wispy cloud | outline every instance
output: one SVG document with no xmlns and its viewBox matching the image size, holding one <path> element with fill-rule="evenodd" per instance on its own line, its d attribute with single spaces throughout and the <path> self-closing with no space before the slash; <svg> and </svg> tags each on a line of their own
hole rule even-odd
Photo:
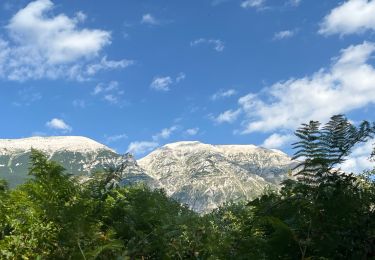
<svg viewBox="0 0 375 260">
<path fill-rule="evenodd" d="M 190 46 L 194 47 L 200 45 L 204 44 L 207 45 L 212 46 L 215 51 L 220 52 L 224 51 L 225 47 L 225 43 L 222 40 L 218 39 L 211 39 L 202 38 L 194 40 L 190 44 Z"/>
<path fill-rule="evenodd" d="M 173 133 L 177 131 L 179 127 L 176 125 L 170 127 L 162 129 L 161 131 L 157 133 L 152 136 L 152 141 L 139 141 L 131 142 L 128 147 L 127 151 L 136 155 L 141 155 L 154 149 L 158 146 L 159 146 L 159 142 L 161 142 L 170 138 Z"/>
<path fill-rule="evenodd" d="M 172 127 L 162 129 L 160 132 L 154 135 L 153 135 L 152 139 L 155 141 L 158 141 L 162 139 L 169 139 L 172 133 L 176 131 L 179 128 L 176 126 L 170 126 Z"/>
<path fill-rule="evenodd" d="M 87 67 L 87 73 L 88 75 L 92 75 L 96 74 L 100 71 L 111 70 L 127 68 L 127 67 L 132 65 L 136 62 L 132 60 L 127 60 L 125 59 L 116 61 L 112 60 L 107 60 L 107 57 L 105 56 L 97 63 L 89 64 Z"/>
<path fill-rule="evenodd" d="M 210 118 L 215 122 L 219 124 L 226 123 L 232 123 L 237 120 L 237 119 L 241 113 L 241 109 L 236 109 L 238 110 L 227 110 L 215 117 L 211 115 Z"/>
<path fill-rule="evenodd" d="M 276 40 L 281 40 L 293 37 L 296 33 L 296 30 L 284 30 L 282 31 L 276 32 L 274 35 L 273 39 Z"/>
<path fill-rule="evenodd" d="M 212 6 L 216 6 L 229 1 L 231 0 L 212 0 L 211 3 Z"/>
<path fill-rule="evenodd" d="M 252 8 L 259 9 L 263 7 L 265 3 L 265 0 L 244 0 L 246 1 L 242 1 L 241 6 L 241 7 L 246 9 L 248 8 Z"/>
<path fill-rule="evenodd" d="M 136 142 L 131 142 L 128 147 L 127 152 L 130 153 L 137 155 L 142 155 L 154 149 L 160 145 L 156 142 L 144 141 L 134 141 Z"/>
<path fill-rule="evenodd" d="M 142 16 L 141 23 L 144 24 L 155 25 L 159 25 L 160 23 L 160 21 L 155 18 L 152 14 L 148 13 L 143 15 Z"/>
<path fill-rule="evenodd" d="M 289 0 L 289 2 L 288 2 L 290 5 L 295 7 L 300 5 L 302 1 L 303 0 Z"/>
<path fill-rule="evenodd" d="M 81 108 L 85 108 L 86 106 L 86 101 L 82 99 L 76 99 L 75 101 L 74 99 L 72 103 L 74 107 Z"/>
<path fill-rule="evenodd" d="M 178 82 L 179 84 L 179 82 L 184 80 L 186 78 L 186 74 L 182 72 L 178 74 L 175 80 L 177 84 Z"/>
<path fill-rule="evenodd" d="M 156 90 L 159 91 L 168 91 L 170 90 L 170 86 L 173 82 L 172 78 L 169 76 L 165 76 L 167 77 L 155 77 L 152 82 L 150 86 L 151 88 Z"/>
<path fill-rule="evenodd" d="M 182 72 L 178 74 L 174 80 L 171 76 L 156 76 L 152 81 L 150 85 L 151 88 L 157 91 L 161 91 L 166 92 L 171 90 L 171 88 L 170 88 L 173 84 L 177 84 L 184 80 L 186 78 L 186 74 Z"/>
<path fill-rule="evenodd" d="M 100 83 L 96 85 L 92 93 L 92 95 L 97 95 L 102 97 L 103 99 L 111 104 L 119 104 L 120 100 L 120 97 L 124 95 L 124 90 L 120 89 L 119 87 L 119 83 L 116 81 L 112 81 L 108 83 Z"/>
<path fill-rule="evenodd" d="M 192 128 L 186 129 L 184 133 L 186 134 L 184 135 L 193 136 L 194 136 L 198 134 L 199 132 L 199 128 L 195 127 L 197 128 Z"/>
<path fill-rule="evenodd" d="M 54 118 L 52 119 L 46 123 L 46 126 L 51 129 L 58 130 L 59 130 L 64 133 L 67 133 L 72 131 L 72 127 L 66 123 L 61 119 L 58 118 Z"/>
<path fill-rule="evenodd" d="M 228 98 L 233 96 L 237 94 L 237 91 L 234 89 L 222 90 L 222 89 L 218 91 L 211 96 L 210 99 L 214 101 L 219 99 Z"/>
<path fill-rule="evenodd" d="M 13 102 L 12 104 L 16 106 L 29 106 L 33 103 L 41 100 L 42 98 L 42 94 L 39 92 L 34 90 L 34 88 L 27 87 L 18 91 L 19 100 Z"/>
<path fill-rule="evenodd" d="M 114 135 L 108 136 L 106 134 L 105 139 L 106 143 L 112 143 L 117 142 L 121 140 L 127 139 L 128 138 L 127 134 L 123 133 L 121 134 Z"/>
</svg>

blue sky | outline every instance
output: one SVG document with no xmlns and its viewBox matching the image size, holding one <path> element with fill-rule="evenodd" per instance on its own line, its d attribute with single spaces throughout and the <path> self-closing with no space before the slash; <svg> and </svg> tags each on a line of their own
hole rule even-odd
<svg viewBox="0 0 375 260">
<path fill-rule="evenodd" d="M 233 0 L 87 1 L 12 0 L 2 1 L 0 12 L 0 108 L 2 119 L 0 138 L 18 138 L 36 135 L 83 135 L 104 143 L 122 153 L 129 151 L 139 156 L 165 143 L 183 140 L 195 140 L 215 144 L 256 144 L 289 152 L 294 130 L 299 124 L 313 120 L 325 121 L 334 114 L 345 113 L 353 121 L 374 120 L 375 86 L 374 54 L 375 50 L 375 1 L 362 0 L 338 1 L 276 0 Z"/>
</svg>

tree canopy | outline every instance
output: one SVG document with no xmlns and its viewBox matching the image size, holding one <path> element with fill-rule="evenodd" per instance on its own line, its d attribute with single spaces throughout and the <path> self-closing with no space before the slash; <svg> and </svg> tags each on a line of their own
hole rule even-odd
<svg viewBox="0 0 375 260">
<path fill-rule="evenodd" d="M 180 203 L 168 197 L 163 190 L 152 190 L 142 185 L 122 187 L 113 184 L 118 177 L 116 169 L 94 174 L 92 178 L 84 183 L 79 182 L 65 171 L 58 163 L 48 160 L 46 155 L 36 150 L 31 151 L 29 174 L 34 177 L 11 191 L 5 182 L 0 180 L 0 259 L 375 259 L 375 171 L 371 169 L 359 175 L 343 172 L 340 167 L 355 146 L 372 138 L 375 132 L 375 125 L 365 121 L 356 126 L 342 115 L 336 115 L 323 127 L 318 121 L 312 121 L 296 130 L 297 141 L 293 146 L 298 164 L 293 171 L 295 176 L 283 182 L 278 191 L 265 191 L 263 195 L 255 200 L 236 204 L 226 204 L 209 214 L 199 215 Z"/>
</svg>

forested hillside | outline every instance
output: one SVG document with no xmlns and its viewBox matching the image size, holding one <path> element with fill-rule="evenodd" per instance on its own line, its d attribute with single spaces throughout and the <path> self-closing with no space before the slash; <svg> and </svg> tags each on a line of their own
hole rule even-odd
<svg viewBox="0 0 375 260">
<path fill-rule="evenodd" d="M 357 144 L 369 140 L 375 134 L 375 125 L 364 121 L 356 127 L 343 116 L 333 116 L 328 123 L 322 126 L 316 120 L 303 125 L 296 131 L 298 142 L 294 144 L 295 152 L 294 158 L 300 162 L 295 169 L 295 178 L 284 181 L 279 191 L 265 191 L 261 197 L 252 201 L 226 205 L 206 215 L 199 215 L 169 197 L 161 190 L 153 190 L 141 185 L 120 187 L 113 180 L 119 177 L 115 168 L 99 173 L 82 185 L 66 172 L 63 167 L 48 159 L 44 154 L 36 150 L 32 151 L 29 173 L 33 178 L 14 189 L 9 189 L 5 181 L 0 181 L 0 259 L 375 259 L 375 170 L 358 175 L 341 172 L 339 166 Z"/>
</svg>

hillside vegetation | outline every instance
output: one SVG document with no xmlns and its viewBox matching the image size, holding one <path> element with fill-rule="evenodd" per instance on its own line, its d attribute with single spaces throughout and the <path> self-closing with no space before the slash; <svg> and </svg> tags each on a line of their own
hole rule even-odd
<svg viewBox="0 0 375 260">
<path fill-rule="evenodd" d="M 29 174 L 34 177 L 14 189 L 8 189 L 6 181 L 0 181 L 0 259 L 375 259 L 375 171 L 367 171 L 360 175 L 355 175 L 341 172 L 339 168 L 356 144 L 369 140 L 375 134 L 375 125 L 365 121 L 356 127 L 341 115 L 337 115 L 322 127 L 316 120 L 302 126 L 295 132 L 300 141 L 294 144 L 295 157 L 300 163 L 295 170 L 295 178 L 284 181 L 279 191 L 265 191 L 261 197 L 252 201 L 226 205 L 206 215 L 199 215 L 166 195 L 163 190 L 153 190 L 141 185 L 122 187 L 116 185 L 115 179 L 119 177 L 115 168 L 98 174 L 81 185 L 58 164 L 48 160 L 44 154 L 36 150 L 32 150 Z"/>
</svg>

